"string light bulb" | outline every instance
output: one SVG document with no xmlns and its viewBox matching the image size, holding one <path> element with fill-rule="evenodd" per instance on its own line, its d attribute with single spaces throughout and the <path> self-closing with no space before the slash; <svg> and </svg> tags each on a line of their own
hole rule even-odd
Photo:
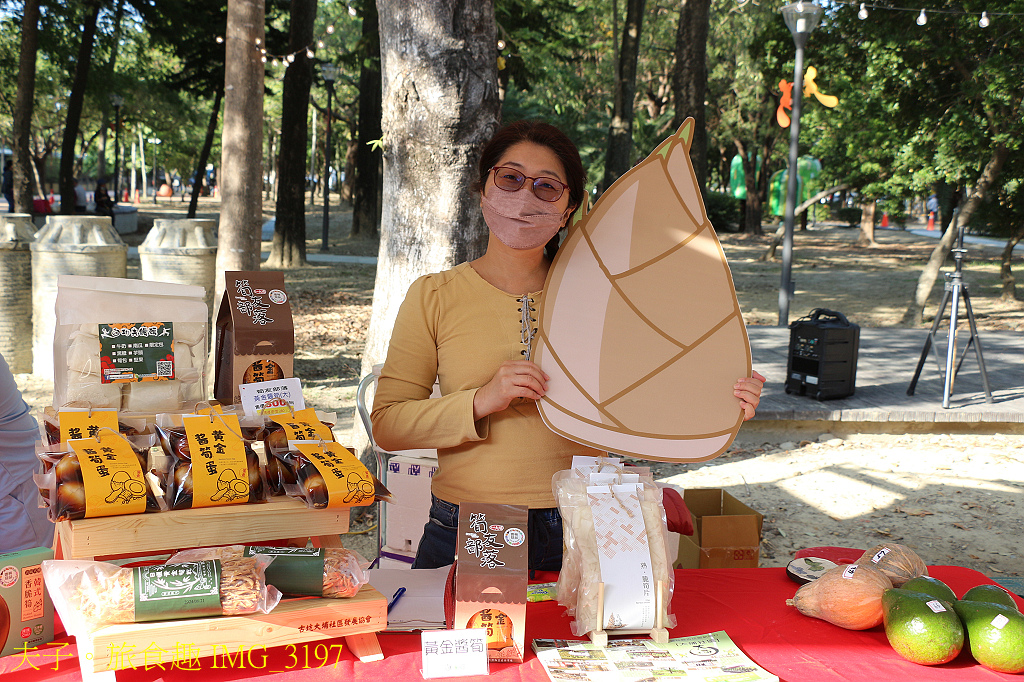
<svg viewBox="0 0 1024 682">
<path fill-rule="evenodd" d="M 990 20 L 987 15 L 987 11 L 983 11 L 978 23 L 979 27 L 983 28 L 987 28 L 990 24 Z"/>
<path fill-rule="evenodd" d="M 326 30 L 327 33 L 329 34 L 333 34 L 334 30 L 335 30 L 333 25 L 329 25 Z"/>
<path fill-rule="evenodd" d="M 290 64 L 294 62 L 295 58 L 294 54 L 288 54 L 286 58 L 287 62 Z"/>
<path fill-rule="evenodd" d="M 224 39 L 222 36 L 218 36 L 216 37 L 216 41 L 219 45 L 220 44 L 224 43 Z"/>
<path fill-rule="evenodd" d="M 861 3 L 857 17 L 861 20 L 865 20 L 868 16 L 868 12 L 866 8 L 864 3 Z"/>
<path fill-rule="evenodd" d="M 355 7 L 351 5 L 348 6 L 348 11 L 349 15 L 353 17 L 357 16 L 357 11 Z"/>
<path fill-rule="evenodd" d="M 306 52 L 306 56 L 311 59 L 315 56 L 313 51 L 311 50 L 313 49 L 307 49 Z"/>
<path fill-rule="evenodd" d="M 497 47 L 499 51 L 504 50 L 506 46 L 506 42 L 504 40 L 500 39 L 497 42 Z"/>
<path fill-rule="evenodd" d="M 924 9 L 922 9 L 919 15 L 916 20 L 917 25 L 924 26 L 927 22 L 927 17 Z"/>
</svg>

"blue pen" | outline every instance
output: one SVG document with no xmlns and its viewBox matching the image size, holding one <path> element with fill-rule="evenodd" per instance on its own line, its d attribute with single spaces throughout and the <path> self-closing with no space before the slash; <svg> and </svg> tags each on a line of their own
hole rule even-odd
<svg viewBox="0 0 1024 682">
<path fill-rule="evenodd" d="M 387 612 L 389 613 L 401 597 L 406 591 L 406 587 L 399 587 L 396 591 L 389 602 L 387 608 Z"/>
</svg>

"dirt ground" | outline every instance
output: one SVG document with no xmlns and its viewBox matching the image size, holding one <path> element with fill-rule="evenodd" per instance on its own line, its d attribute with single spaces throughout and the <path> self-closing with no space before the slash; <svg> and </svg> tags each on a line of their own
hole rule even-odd
<svg viewBox="0 0 1024 682">
<path fill-rule="evenodd" d="M 683 487 L 722 487 L 764 515 L 761 566 L 785 566 L 797 549 L 816 546 L 870 547 L 889 540 L 910 546 L 929 563 L 967 566 L 994 577 L 1024 574 L 1024 436 L 1009 434 L 921 434 L 891 435 L 830 433 L 824 424 L 817 433 L 779 432 L 761 424 L 744 428 L 729 452 L 713 461 L 694 465 L 652 464 L 658 478 Z M 793 279 L 796 283 L 791 320 L 818 306 L 838 310 L 863 327 L 897 326 L 935 240 L 898 230 L 880 230 L 877 248 L 856 248 L 856 230 L 821 225 L 795 236 Z M 296 325 L 296 376 L 302 378 L 308 404 L 338 413 L 340 440 L 362 430 L 354 416 L 355 389 L 359 379 L 360 355 L 371 306 L 375 266 L 349 264 L 316 264 L 285 272 Z M 780 263 L 759 261 L 771 237 L 722 234 L 747 325 L 776 325 Z M 999 248 L 970 246 L 964 269 L 980 330 L 1024 330 L 1024 302 L 1000 300 Z M 351 214 L 344 207 L 332 206 L 330 253 L 376 256 L 376 241 L 349 237 Z M 348 544 L 372 555 L 376 531 L 376 509 L 357 510 Z M 50 401 L 51 383 L 35 376 L 16 376 L 28 403 L 39 410 Z M 154 211 L 145 207 L 140 223 L 144 231 L 154 217 L 173 217 L 181 208 L 164 203 Z M 317 206 L 308 215 L 309 234 L 320 235 L 321 213 Z M 926 311 L 925 329 L 942 293 L 939 281 Z M 307 241 L 308 253 L 319 251 L 319 238 Z M 214 218 L 216 206 L 207 202 L 200 209 Z M 128 243 L 141 243 L 144 233 L 125 236 Z M 264 213 L 272 215 L 273 205 L 268 203 Z M 129 267 L 137 277 L 137 261 Z"/>
</svg>

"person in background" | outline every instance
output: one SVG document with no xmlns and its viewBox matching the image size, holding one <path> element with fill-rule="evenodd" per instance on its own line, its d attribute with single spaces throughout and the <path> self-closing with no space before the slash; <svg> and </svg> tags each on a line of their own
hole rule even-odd
<svg viewBox="0 0 1024 682">
<path fill-rule="evenodd" d="M 483 149 L 474 190 L 490 232 L 485 255 L 444 272 L 423 276 L 413 283 L 399 311 L 375 394 L 371 423 L 376 444 L 387 451 L 437 447 L 439 467 L 432 479 L 432 504 L 412 568 L 432 568 L 451 564 L 455 558 L 459 506 L 464 500 L 528 506 L 529 566 L 531 570 L 560 570 L 564 532 L 550 483 L 555 472 L 569 468 L 573 455 L 604 455 L 552 432 L 543 422 L 535 402 L 546 394 L 548 376 L 529 359 L 536 329 L 524 306 L 539 310 L 545 280 L 560 233 L 585 198 L 585 172 L 576 146 L 558 128 L 543 122 L 519 121 L 501 129 Z M 734 386 L 737 407 L 749 420 L 758 405 L 764 378 L 755 372 L 752 378 L 740 378 Z M 429 399 L 436 376 L 443 397 Z"/>
<path fill-rule="evenodd" d="M 80 214 L 86 212 L 88 202 L 85 190 L 81 185 L 77 177 L 74 181 L 75 201 L 75 212 Z"/>
<path fill-rule="evenodd" d="M 13 162 L 8 159 L 4 165 L 2 176 L 2 192 L 8 203 L 8 212 L 14 212 L 13 171 Z"/>
<path fill-rule="evenodd" d="M 109 195 L 105 181 L 100 180 L 97 184 L 94 194 L 95 196 L 95 213 L 98 215 L 112 216 L 112 212 L 114 204 Z"/>
<path fill-rule="evenodd" d="M 44 509 L 37 507 L 38 492 L 31 475 L 39 469 L 39 463 L 35 453 L 35 443 L 39 437 L 37 425 L 15 382 L 14 377 L 5 359 L 0 353 L 0 552 L 7 552 L 52 544 L 54 528 Z"/>
</svg>

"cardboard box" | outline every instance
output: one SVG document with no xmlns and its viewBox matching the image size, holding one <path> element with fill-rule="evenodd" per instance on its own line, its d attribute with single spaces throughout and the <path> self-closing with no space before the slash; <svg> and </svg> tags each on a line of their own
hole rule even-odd
<svg viewBox="0 0 1024 682">
<path fill-rule="evenodd" d="M 406 457 L 392 457 L 388 460 L 386 486 L 392 494 L 394 502 L 385 505 L 385 544 L 394 548 L 415 552 L 423 532 L 424 525 L 428 520 L 431 501 L 430 485 L 432 478 L 438 467 L 436 459 L 425 459 Z"/>
<path fill-rule="evenodd" d="M 43 560 L 52 560 L 54 556 L 52 549 L 40 547 L 0 555 L 0 648 L 0 656 L 7 656 L 17 652 L 42 646 L 53 640 L 53 628 L 54 624 L 53 605 L 44 583 L 40 565 Z"/>
<path fill-rule="evenodd" d="M 526 614 L 528 571 L 528 546 L 527 537 L 528 509 L 523 506 L 464 502 L 460 503 L 455 588 L 454 629 L 483 628 L 487 630 L 488 660 L 494 662 L 522 662 L 524 655 L 524 638 Z"/>
<path fill-rule="evenodd" d="M 294 328 L 288 297 L 285 292 L 283 271 L 230 271 L 225 273 L 226 282 L 216 321 L 216 344 L 214 397 L 223 404 L 240 403 L 239 384 L 291 378 L 293 374 Z"/>
<path fill-rule="evenodd" d="M 694 534 L 690 536 L 680 536 L 678 555 L 674 564 L 675 568 L 733 568 L 758 566 L 763 516 L 722 489 L 687 489 L 684 494 L 684 500 L 694 519 Z"/>
</svg>

